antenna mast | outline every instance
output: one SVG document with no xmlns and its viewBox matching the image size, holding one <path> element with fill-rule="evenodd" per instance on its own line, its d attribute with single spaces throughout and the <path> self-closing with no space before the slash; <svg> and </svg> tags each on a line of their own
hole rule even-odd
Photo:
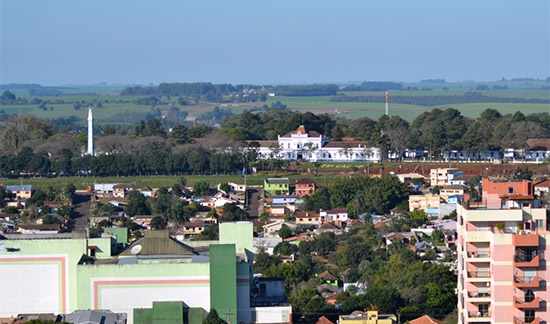
<svg viewBox="0 0 550 324">
<path fill-rule="evenodd" d="M 388 117 L 389 115 L 389 94 L 387 90 L 385 93 L 385 113 Z"/>
</svg>

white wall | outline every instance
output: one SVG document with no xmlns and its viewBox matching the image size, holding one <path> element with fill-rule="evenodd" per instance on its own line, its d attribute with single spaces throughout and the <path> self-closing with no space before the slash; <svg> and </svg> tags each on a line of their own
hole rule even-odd
<svg viewBox="0 0 550 324">
<path fill-rule="evenodd" d="M 250 311 L 255 312 L 255 323 L 288 323 L 289 321 L 283 319 L 283 312 L 288 311 L 291 315 L 291 306 L 279 306 L 275 307 L 252 307 Z"/>
<path fill-rule="evenodd" d="M 60 284 L 59 280 L 60 264 L 12 264 L 0 265 L 0 317 L 6 317 L 15 316 L 21 313 L 53 313 L 57 314 L 61 312 L 61 301 L 59 288 Z"/>
<path fill-rule="evenodd" d="M 206 310 L 210 310 L 210 290 L 209 285 L 201 286 L 175 286 L 167 285 L 145 286 L 118 285 L 109 287 L 101 287 L 99 291 L 99 302 L 98 309 L 109 309 L 115 312 L 123 312 L 128 314 L 128 324 L 133 324 L 133 308 L 152 308 L 152 301 L 183 301 L 188 307 L 201 307 Z"/>
</svg>

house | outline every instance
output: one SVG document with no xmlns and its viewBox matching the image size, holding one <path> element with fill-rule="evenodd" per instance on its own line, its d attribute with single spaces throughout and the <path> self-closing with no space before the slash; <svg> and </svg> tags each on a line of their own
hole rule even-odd
<svg viewBox="0 0 550 324">
<path fill-rule="evenodd" d="M 408 173 L 406 174 L 396 174 L 396 175 L 401 183 L 409 184 L 416 181 L 424 181 L 425 179 L 426 178 L 422 175 L 418 173 Z"/>
<path fill-rule="evenodd" d="M 396 240 L 400 242 L 405 244 L 409 244 L 414 236 L 414 233 L 409 232 L 405 232 L 399 233 L 392 232 L 385 235 L 384 236 L 385 242 L 386 240 L 386 245 L 390 245 L 391 244 Z"/>
<path fill-rule="evenodd" d="M 534 192 L 538 197 L 547 196 L 550 192 L 550 180 L 546 180 L 536 183 L 534 186 Z"/>
<path fill-rule="evenodd" d="M 333 233 L 336 235 L 340 235 L 344 232 L 343 231 L 342 227 L 339 226 L 334 223 L 329 222 L 325 222 L 316 229 L 314 231 L 315 234 L 319 235 L 323 233 L 329 233 L 327 232 Z"/>
<path fill-rule="evenodd" d="M 319 219 L 320 217 L 319 213 L 314 212 L 310 211 L 299 211 L 297 212 L 296 213 L 296 224 L 301 225 L 313 225 L 317 226 L 321 223 Z"/>
<path fill-rule="evenodd" d="M 257 254 L 261 252 L 262 251 L 270 255 L 273 255 L 273 251 L 276 245 L 282 242 L 282 238 L 277 236 L 278 237 L 254 237 L 254 253 Z"/>
<path fill-rule="evenodd" d="M 345 294 L 343 291 L 339 291 L 326 297 L 325 299 L 325 303 L 327 304 L 336 305 L 338 297 Z"/>
<path fill-rule="evenodd" d="M 338 323 L 341 324 L 397 324 L 397 317 L 392 314 L 378 314 L 378 311 L 370 310 L 365 313 L 360 311 L 356 311 L 349 315 L 340 315 Z"/>
<path fill-rule="evenodd" d="M 246 192 L 247 186 L 243 184 L 239 184 L 231 182 L 228 182 L 228 185 L 230 189 L 230 191 L 235 192 L 242 193 Z M 219 191 L 219 187 L 218 185 L 218 189 Z"/>
<path fill-rule="evenodd" d="M 432 243 L 424 241 L 423 241 L 416 243 L 414 246 L 415 251 L 418 252 L 427 252 L 431 250 L 436 252 L 436 248 Z"/>
<path fill-rule="evenodd" d="M 279 230 L 283 227 L 287 227 L 295 230 L 296 226 L 296 225 L 291 223 L 280 220 L 281 221 L 276 221 L 272 223 L 267 224 L 263 226 L 264 233 L 264 237 L 277 237 L 278 235 Z"/>
<path fill-rule="evenodd" d="M 108 184 L 108 183 L 104 184 L 94 184 L 94 191 L 96 196 L 99 197 L 113 197 L 113 193 L 114 187 L 117 184 L 112 183 Z"/>
<path fill-rule="evenodd" d="M 316 278 L 317 277 L 327 284 L 338 287 L 340 284 L 339 277 L 333 274 L 328 271 L 325 271 L 319 274 L 316 274 Z"/>
<path fill-rule="evenodd" d="M 312 235 L 308 234 L 302 234 L 300 235 L 294 236 L 286 238 L 282 241 L 289 243 L 290 244 L 298 245 L 302 242 L 308 242 L 314 240 L 314 238 Z"/>
<path fill-rule="evenodd" d="M 130 184 L 117 184 L 113 186 L 113 197 L 122 198 L 126 198 L 128 192 L 132 190 L 134 190 L 134 186 Z"/>
<path fill-rule="evenodd" d="M 205 229 L 206 225 L 204 223 L 200 222 L 184 222 L 183 225 L 184 234 L 186 234 L 193 235 L 202 233 Z"/>
<path fill-rule="evenodd" d="M 14 185 L 12 186 L 6 186 L 6 191 L 15 195 L 16 198 L 21 199 L 27 199 L 31 198 L 32 192 L 32 185 L 22 185 L 16 186 L 18 185 Z"/>
<path fill-rule="evenodd" d="M 314 181 L 310 179 L 304 178 L 303 179 L 297 180 L 295 183 L 295 195 L 299 197 L 302 197 L 307 195 L 310 196 L 315 193 L 316 189 L 316 185 Z"/>
<path fill-rule="evenodd" d="M 267 178 L 265 179 L 264 180 L 264 192 L 272 196 L 277 195 L 288 195 L 289 193 L 289 179 L 287 178 Z"/>
<path fill-rule="evenodd" d="M 285 215 L 286 214 L 290 214 L 294 213 L 295 209 L 295 205 L 289 204 L 282 204 L 278 205 L 272 204 L 270 210 L 270 214 L 273 216 L 277 217 L 281 217 Z"/>
<path fill-rule="evenodd" d="M 525 159 L 538 162 L 542 162 L 549 158 L 550 158 L 550 138 L 540 138 L 538 139 L 526 139 L 526 143 L 529 148 L 529 152 L 525 152 Z"/>
<path fill-rule="evenodd" d="M 154 190 L 151 188 L 147 186 L 138 190 L 138 191 L 146 197 L 152 197 L 153 195 Z"/>
<path fill-rule="evenodd" d="M 267 201 L 271 201 L 273 205 L 274 204 L 295 204 L 297 199 L 297 197 L 295 196 L 273 196 L 272 198 L 268 198 Z"/>
<path fill-rule="evenodd" d="M 470 181 L 469 181 L 471 177 L 469 176 L 461 175 L 463 176 L 454 177 L 453 179 L 449 180 L 449 185 L 455 185 L 468 186 L 470 185 Z"/>
<path fill-rule="evenodd" d="M 320 217 L 319 218 L 320 224 L 322 224 L 326 222 L 339 223 L 346 222 L 348 219 L 348 213 L 347 209 L 341 209 L 323 210 L 321 209 L 319 213 Z"/>
</svg>

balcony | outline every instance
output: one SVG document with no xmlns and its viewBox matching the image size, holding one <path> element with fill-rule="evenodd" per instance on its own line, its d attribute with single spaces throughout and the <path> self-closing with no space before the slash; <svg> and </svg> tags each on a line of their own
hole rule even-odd
<svg viewBox="0 0 550 324">
<path fill-rule="evenodd" d="M 527 247 L 538 247 L 539 245 L 539 235 L 537 234 L 526 234 L 522 235 L 514 234 L 512 238 L 512 241 L 514 246 Z"/>
<path fill-rule="evenodd" d="M 533 256 L 535 257 L 523 255 L 516 255 L 514 259 L 514 263 L 516 267 L 539 267 L 541 256 L 540 258 L 540 255 Z"/>
<path fill-rule="evenodd" d="M 540 324 L 540 319 L 537 317 L 533 318 L 523 317 L 514 317 L 513 319 L 513 323 L 516 324 Z"/>
<path fill-rule="evenodd" d="M 483 282 L 490 281 L 491 277 L 491 273 L 488 271 L 468 271 L 468 281 L 473 282 Z"/>
<path fill-rule="evenodd" d="M 472 303 L 480 302 L 487 303 L 491 302 L 491 296 L 489 292 L 468 292 L 468 301 Z"/>
<path fill-rule="evenodd" d="M 514 304 L 516 308 L 521 309 L 527 309 L 527 308 L 531 309 L 535 309 L 540 307 L 540 299 L 539 297 L 531 298 L 526 299 L 526 298 L 515 297 L 514 300 Z"/>
<path fill-rule="evenodd" d="M 514 287 L 517 288 L 538 288 L 540 285 L 540 279 L 541 278 L 537 277 L 536 277 L 514 276 Z"/>
<path fill-rule="evenodd" d="M 468 242 L 474 243 L 479 242 L 490 242 L 493 234 L 492 232 L 487 230 L 488 231 L 466 231 L 465 234 L 465 241 Z"/>
<path fill-rule="evenodd" d="M 468 252 L 467 255 L 467 261 L 470 262 L 489 262 L 491 261 L 489 252 Z"/>
<path fill-rule="evenodd" d="M 480 311 L 476 312 L 468 312 L 468 322 L 490 322 L 491 320 L 491 316 L 490 312 L 483 312 Z"/>
</svg>

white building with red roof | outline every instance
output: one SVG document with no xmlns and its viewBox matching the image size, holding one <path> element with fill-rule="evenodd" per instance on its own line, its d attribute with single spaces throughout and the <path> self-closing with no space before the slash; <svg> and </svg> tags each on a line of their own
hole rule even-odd
<svg viewBox="0 0 550 324">
<path fill-rule="evenodd" d="M 305 126 L 301 125 L 294 131 L 282 136 L 278 135 L 278 141 L 257 141 L 260 145 L 259 154 L 263 159 L 277 158 L 294 161 L 294 160 L 315 161 L 381 161 L 380 149 L 370 146 L 367 142 L 350 139 L 346 139 L 342 141 L 330 141 L 329 137 L 323 135 L 315 131 L 307 131 Z"/>
</svg>

